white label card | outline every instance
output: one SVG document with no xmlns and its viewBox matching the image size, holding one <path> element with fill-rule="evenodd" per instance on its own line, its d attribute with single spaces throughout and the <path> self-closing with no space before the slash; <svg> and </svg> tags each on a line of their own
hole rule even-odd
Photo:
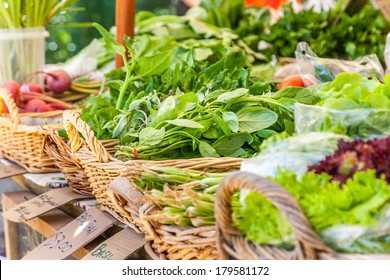
<svg viewBox="0 0 390 280">
<path fill-rule="evenodd" d="M 95 207 L 88 210 L 78 217 L 73 221 L 61 229 L 52 237 L 46 240 L 41 244 L 21 259 L 24 260 L 60 260 L 65 258 L 70 255 L 83 246 L 93 240 L 106 230 L 113 225 L 116 221 L 112 216 L 99 210 L 99 209 Z"/>
<path fill-rule="evenodd" d="M 22 203 L 6 211 L 3 215 L 9 220 L 15 222 L 20 222 L 34 218 L 40 215 L 60 206 L 73 200 L 78 199 L 86 198 L 87 196 L 75 193 L 69 188 L 62 188 L 58 189 L 51 190 L 32 199 Z"/>
<path fill-rule="evenodd" d="M 134 252 L 140 248 L 145 245 L 146 241 L 144 237 L 138 234 L 132 230 L 128 228 L 122 230 L 105 241 L 100 244 L 82 259 L 84 260 L 123 260 Z"/>
</svg>

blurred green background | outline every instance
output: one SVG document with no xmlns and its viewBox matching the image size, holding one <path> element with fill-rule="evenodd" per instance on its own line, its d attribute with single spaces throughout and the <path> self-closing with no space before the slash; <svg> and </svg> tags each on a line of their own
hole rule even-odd
<svg viewBox="0 0 390 280">
<path fill-rule="evenodd" d="M 80 11 L 77 10 L 61 14 L 52 19 L 51 24 L 48 28 L 50 36 L 46 41 L 46 63 L 53 63 L 64 62 L 75 55 L 83 48 L 91 42 L 93 38 L 99 38 L 100 36 L 96 30 L 92 27 L 72 27 L 73 24 L 89 22 L 98 22 L 108 29 L 115 25 L 115 0 L 79 0 L 75 6 L 77 8 L 81 7 L 84 9 Z M 136 5 L 137 11 L 146 10 L 151 11 L 157 14 L 175 14 L 175 0 L 137 0 Z M 71 25 L 64 27 L 62 25 Z"/>
</svg>

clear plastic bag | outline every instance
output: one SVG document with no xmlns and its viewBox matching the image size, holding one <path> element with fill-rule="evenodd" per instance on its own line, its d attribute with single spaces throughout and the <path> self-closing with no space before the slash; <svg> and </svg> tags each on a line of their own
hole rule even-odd
<svg viewBox="0 0 390 280">
<path fill-rule="evenodd" d="M 296 58 L 300 75 L 301 75 L 306 86 L 308 86 L 319 83 L 322 83 L 334 80 L 337 74 L 342 72 L 357 73 L 367 77 L 376 77 L 378 80 L 383 81 L 384 75 L 384 70 L 378 58 L 375 54 L 365 56 L 353 61 L 336 59 L 322 58 L 319 57 L 314 53 L 306 42 L 300 42 L 297 47 L 296 54 Z"/>
<path fill-rule="evenodd" d="M 365 227 L 356 225 L 340 225 L 325 229 L 319 233 L 322 240 L 331 247 L 336 250 L 348 253 L 369 253 L 373 254 L 388 253 L 390 252 L 390 206 L 387 206 L 385 210 L 378 219 L 377 225 Z"/>
<path fill-rule="evenodd" d="M 260 176 L 271 177 L 276 176 L 278 169 L 288 169 L 293 171 L 299 175 L 306 173 L 309 165 L 312 165 L 323 159 L 327 156 L 335 152 L 338 146 L 338 141 L 343 138 L 345 139 L 348 137 L 332 133 L 313 132 L 287 138 L 276 142 L 264 149 L 260 155 L 254 158 L 244 161 L 241 166 L 241 171 L 251 172 Z"/>
<path fill-rule="evenodd" d="M 385 51 L 384 53 L 385 59 L 387 70 L 387 71 L 385 72 L 390 73 L 390 32 L 387 36 L 386 46 L 385 47 Z"/>
<path fill-rule="evenodd" d="M 356 138 L 365 138 L 363 139 L 382 137 L 390 135 L 390 110 L 386 109 L 365 108 L 361 109 L 341 110 L 329 109 L 324 107 L 295 103 L 295 109 L 294 113 L 295 121 L 295 132 L 299 134 L 311 132 L 316 132 L 325 131 L 343 134 Z"/>
</svg>

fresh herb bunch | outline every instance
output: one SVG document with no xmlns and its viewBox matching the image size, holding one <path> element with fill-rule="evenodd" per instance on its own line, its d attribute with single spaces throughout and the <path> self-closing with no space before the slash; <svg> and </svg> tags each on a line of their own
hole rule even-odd
<svg viewBox="0 0 390 280">
<path fill-rule="evenodd" d="M 273 55 L 285 57 L 294 57 L 297 44 L 302 41 L 307 42 L 319 57 L 355 59 L 368 54 L 376 54 L 382 63 L 384 63 L 384 53 L 386 42 L 386 37 L 390 30 L 390 25 L 379 11 L 370 5 L 368 3 L 362 10 L 352 16 L 337 10 L 323 11 L 318 13 L 310 10 L 294 12 L 291 5 L 284 6 L 284 16 L 274 24 L 269 26 L 269 32 L 258 35 L 260 39 L 270 44 L 268 48 L 261 51 L 268 57 Z M 333 24 L 339 16 L 340 17 L 337 23 Z"/>
<path fill-rule="evenodd" d="M 47 25 L 52 18 L 59 13 L 69 10 L 70 6 L 74 4 L 77 0 L 0 0 L 0 28 L 10 29 L 15 28 L 43 27 Z"/>
</svg>

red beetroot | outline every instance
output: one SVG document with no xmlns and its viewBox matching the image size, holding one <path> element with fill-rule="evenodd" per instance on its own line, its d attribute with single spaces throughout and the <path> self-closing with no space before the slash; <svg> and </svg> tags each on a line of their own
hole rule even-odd
<svg viewBox="0 0 390 280">
<path fill-rule="evenodd" d="M 32 99 L 26 104 L 25 108 L 25 112 L 46 112 L 50 111 L 50 107 L 42 100 L 38 99 Z"/>
</svg>

